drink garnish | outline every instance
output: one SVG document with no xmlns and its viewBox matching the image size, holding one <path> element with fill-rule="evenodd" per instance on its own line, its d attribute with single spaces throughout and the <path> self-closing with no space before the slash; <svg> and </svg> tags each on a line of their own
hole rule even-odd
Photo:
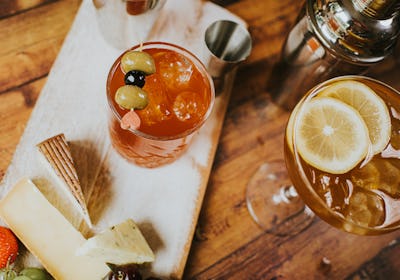
<svg viewBox="0 0 400 280">
<path fill-rule="evenodd" d="M 145 76 L 155 73 L 156 69 L 153 57 L 148 53 L 141 51 L 129 51 L 122 56 L 120 66 L 125 75 L 124 79 L 125 85 L 117 89 L 115 96 L 115 102 L 124 109 L 130 110 L 121 118 L 121 129 L 136 129 L 140 127 L 140 118 L 133 110 L 143 110 L 148 104 L 148 95 L 146 91 L 142 89 L 145 84 Z"/>
<path fill-rule="evenodd" d="M 135 85 L 141 88 L 143 88 L 143 87 L 145 83 L 145 76 L 146 76 L 144 72 L 137 70 L 131 70 L 125 74 L 124 80 L 126 85 Z"/>
<path fill-rule="evenodd" d="M 389 142 L 391 134 L 391 123 L 389 111 L 384 101 L 369 87 L 361 82 L 353 81 L 339 81 L 327 87 L 320 92 L 317 96 L 323 96 L 332 97 L 341 101 L 355 108 L 359 113 L 368 127 L 370 142 L 371 140 L 371 150 L 372 154 L 377 154 L 383 151 Z"/>
<path fill-rule="evenodd" d="M 116 90 L 115 99 L 116 103 L 123 108 L 128 110 L 135 109 L 143 109 L 147 106 L 148 102 L 148 93 L 139 87 L 134 85 L 125 85 L 120 87 L 119 87 L 117 91 Z"/>
<path fill-rule="evenodd" d="M 131 110 L 123 116 L 121 120 L 121 125 L 120 123 L 121 128 L 126 130 L 131 129 L 135 130 L 139 128 L 140 126 L 141 121 L 139 116 L 138 115 L 134 110 Z"/>
<path fill-rule="evenodd" d="M 121 68 L 125 74 L 132 70 L 137 70 L 143 72 L 147 75 L 149 75 L 155 73 L 156 71 L 155 63 L 153 57 L 149 54 L 143 51 L 129 51 L 123 55 L 121 59 Z"/>
<path fill-rule="evenodd" d="M 337 99 L 329 97 L 316 97 L 303 104 L 303 107 L 299 108 L 297 117 L 295 121 L 295 136 L 294 141 L 296 149 L 302 158 L 310 165 L 320 170 L 335 174 L 342 174 L 352 169 L 366 157 L 370 148 L 370 142 L 368 134 L 368 129 L 359 112 L 352 107 Z"/>
</svg>

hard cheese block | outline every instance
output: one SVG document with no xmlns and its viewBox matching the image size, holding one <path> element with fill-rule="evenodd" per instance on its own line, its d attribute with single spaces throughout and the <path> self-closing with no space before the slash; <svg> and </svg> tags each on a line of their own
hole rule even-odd
<svg viewBox="0 0 400 280">
<path fill-rule="evenodd" d="M 153 262 L 155 258 L 154 254 L 140 231 L 138 227 L 132 219 L 127 219 L 126 221 L 110 228 L 99 234 L 87 240 L 83 246 L 76 252 L 79 254 L 101 258 L 106 262 L 122 265 L 128 263 L 138 263 Z"/>
<path fill-rule="evenodd" d="M 46 269 L 55 279 L 62 280 L 80 279 L 91 280 L 98 280 L 103 278 L 109 270 L 105 263 L 101 259 L 81 255 L 77 256 L 76 252 L 80 246 L 84 244 L 86 240 L 64 217 L 57 209 L 53 207 L 31 181 L 27 179 L 23 179 L 17 183 L 14 187 L 0 203 L 0 216 L 8 225 L 29 250 L 38 258 Z"/>
<path fill-rule="evenodd" d="M 71 151 L 66 139 L 65 135 L 61 133 L 43 141 L 37 145 L 39 150 L 53 169 L 59 178 L 63 183 L 64 188 L 66 192 L 70 197 L 72 202 L 81 214 L 89 227 L 92 227 L 92 223 L 88 211 L 87 206 L 75 166 L 72 156 Z"/>
</svg>

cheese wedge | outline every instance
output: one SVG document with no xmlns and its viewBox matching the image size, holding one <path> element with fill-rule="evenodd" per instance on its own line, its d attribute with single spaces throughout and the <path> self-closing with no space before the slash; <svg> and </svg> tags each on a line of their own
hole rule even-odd
<svg viewBox="0 0 400 280">
<path fill-rule="evenodd" d="M 87 224 L 91 229 L 92 224 L 84 196 L 75 167 L 70 149 L 70 148 L 63 133 L 57 135 L 45 140 L 37 145 L 38 148 L 55 172 L 64 185 L 66 192 L 70 197 L 75 206 L 82 215 Z"/>
<path fill-rule="evenodd" d="M 105 263 L 100 259 L 84 255 L 77 256 L 76 251 L 84 244 L 86 240 L 64 217 L 56 208 L 52 206 L 44 196 L 31 181 L 27 179 L 23 179 L 14 186 L 11 190 L 0 202 L 0 216 L 7 224 L 22 242 L 38 259 L 50 274 L 57 280 L 69 280 L 74 279 L 97 280 L 101 279 L 108 273 L 109 269 Z"/>
<path fill-rule="evenodd" d="M 140 264 L 146 262 L 153 262 L 155 257 L 152 251 L 138 227 L 132 219 L 128 219 L 122 223 L 112 227 L 97 235 L 87 240 L 83 246 L 78 250 L 78 254 L 100 258 L 107 262 L 120 265 L 130 263 L 135 263 Z"/>
</svg>

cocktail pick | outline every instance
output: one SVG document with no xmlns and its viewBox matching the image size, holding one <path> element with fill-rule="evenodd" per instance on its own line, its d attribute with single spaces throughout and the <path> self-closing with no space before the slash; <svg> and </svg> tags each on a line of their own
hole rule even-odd
<svg viewBox="0 0 400 280">
<path fill-rule="evenodd" d="M 141 120 L 137 113 L 133 110 L 131 110 L 128 112 L 122 117 L 120 126 L 121 126 L 122 129 L 136 129 L 140 127 Z"/>
<path fill-rule="evenodd" d="M 63 133 L 57 135 L 45 140 L 37 145 L 38 149 L 45 157 L 57 175 L 67 186 L 67 192 L 73 196 L 73 200 L 80 211 L 87 225 L 91 228 L 92 224 L 86 203 L 78 177 L 74 164 L 70 148 Z"/>
</svg>

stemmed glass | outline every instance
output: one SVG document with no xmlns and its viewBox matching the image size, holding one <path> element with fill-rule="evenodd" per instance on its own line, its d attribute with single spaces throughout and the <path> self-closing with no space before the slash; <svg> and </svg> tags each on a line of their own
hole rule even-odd
<svg viewBox="0 0 400 280">
<path fill-rule="evenodd" d="M 254 219 L 264 230 L 279 236 L 294 235 L 307 228 L 315 217 L 314 213 L 330 224 L 345 231 L 363 235 L 374 235 L 389 232 L 400 228 L 400 92 L 381 82 L 364 76 L 342 76 L 324 82 L 311 89 L 299 102 L 291 114 L 285 130 L 284 149 L 285 160 L 267 162 L 260 166 L 248 183 L 246 197 L 249 212 Z M 337 164 L 336 170 L 325 170 L 310 160 L 310 155 L 304 151 L 304 139 L 309 142 L 314 138 L 314 133 L 304 137 L 302 130 L 310 121 L 322 131 L 314 130 L 315 134 L 333 135 L 339 153 L 349 161 L 349 154 L 359 151 L 357 160 L 345 168 L 346 162 Z M 342 113 L 338 112 L 339 118 L 350 110 L 351 120 L 359 123 L 358 138 L 353 142 L 336 134 L 336 127 L 326 125 L 336 118 L 335 114 L 323 110 L 307 120 L 305 117 L 313 104 L 321 104 L 321 97 L 337 109 L 347 109 Z M 317 153 L 329 152 L 329 147 L 322 145 Z M 346 133 L 353 129 L 346 127 Z M 318 127 L 322 121 L 325 125 Z"/>
</svg>

